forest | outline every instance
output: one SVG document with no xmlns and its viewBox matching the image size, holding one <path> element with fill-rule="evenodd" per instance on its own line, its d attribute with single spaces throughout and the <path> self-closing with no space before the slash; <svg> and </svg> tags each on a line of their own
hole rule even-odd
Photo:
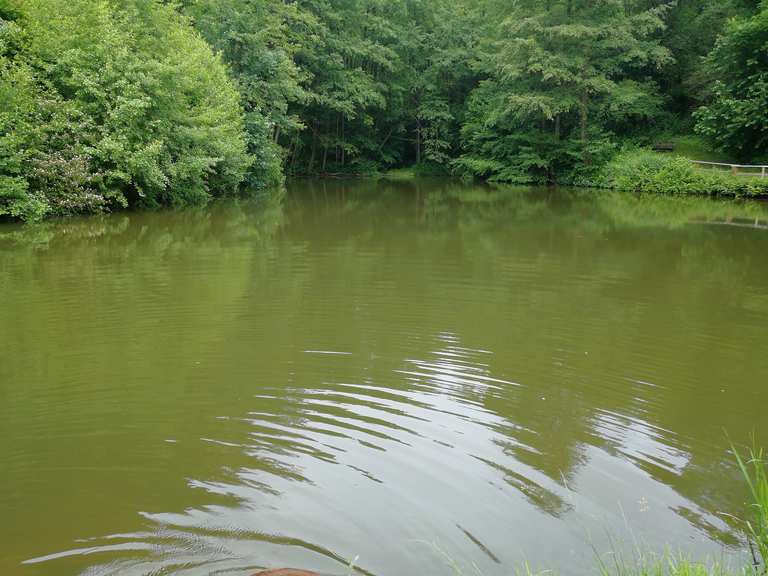
<svg viewBox="0 0 768 576">
<path fill-rule="evenodd" d="M 750 195 L 768 193 L 766 182 L 698 173 L 682 155 L 654 152 L 661 142 L 723 160 L 768 163 L 768 0 L 180 0 L 0 0 L 0 219 L 36 220 L 49 216 L 201 202 L 210 198 L 269 189 L 289 177 L 370 175 L 408 166 L 417 172 L 502 182 L 599 186 L 655 192 Z"/>
</svg>

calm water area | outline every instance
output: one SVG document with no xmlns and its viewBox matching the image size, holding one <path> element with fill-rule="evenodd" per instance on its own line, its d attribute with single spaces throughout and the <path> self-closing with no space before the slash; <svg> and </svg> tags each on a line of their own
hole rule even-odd
<svg viewBox="0 0 768 576">
<path fill-rule="evenodd" d="M 672 548 L 693 556 L 742 560 L 739 536 L 729 515 L 744 515 L 746 494 L 727 439 L 745 445 L 753 431 L 768 435 L 768 204 L 689 198 L 645 197 L 589 190 L 498 188 L 427 179 L 412 182 L 326 181 L 289 183 L 286 192 L 264 201 L 221 201 L 205 207 L 0 226 L 0 576 L 217 575 L 247 576 L 262 567 L 291 566 L 346 576 L 351 562 L 366 576 L 445 576 L 454 561 L 467 575 L 508 576 L 525 563 L 569 575 L 594 573 L 595 553 Z"/>
</svg>

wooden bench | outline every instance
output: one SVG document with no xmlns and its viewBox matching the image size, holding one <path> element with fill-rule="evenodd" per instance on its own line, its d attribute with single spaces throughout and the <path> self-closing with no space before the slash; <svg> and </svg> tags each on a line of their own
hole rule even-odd
<svg viewBox="0 0 768 576">
<path fill-rule="evenodd" d="M 675 149 L 675 144 L 668 142 L 658 142 L 653 145 L 652 150 L 659 152 L 673 152 Z"/>
</svg>

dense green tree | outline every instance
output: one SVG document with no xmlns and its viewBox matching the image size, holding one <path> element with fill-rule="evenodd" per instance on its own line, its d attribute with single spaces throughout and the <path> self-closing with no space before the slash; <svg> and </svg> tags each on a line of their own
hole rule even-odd
<svg viewBox="0 0 768 576">
<path fill-rule="evenodd" d="M 45 211 L 45 204 L 36 196 L 29 192 L 25 171 L 27 156 L 26 149 L 29 138 L 24 136 L 31 131 L 30 121 L 40 95 L 38 88 L 35 84 L 32 70 L 27 66 L 16 61 L 17 54 L 24 50 L 26 42 L 19 26 L 8 18 L 17 16 L 5 8 L 0 14 L 0 217 L 4 214 L 14 217 L 40 217 Z"/>
<path fill-rule="evenodd" d="M 766 7 L 757 0 L 447 0 L 107 0 L 0 0 L 0 217 L 35 219 L 45 215 L 107 210 L 118 207 L 192 202 L 235 191 L 242 185 L 260 188 L 279 183 L 284 175 L 365 173 L 416 164 L 473 177 L 508 181 L 594 183 L 616 151 L 692 131 L 694 110 L 699 131 L 723 152 L 748 158 L 768 153 Z"/>
<path fill-rule="evenodd" d="M 0 214 L 33 219 L 45 215 L 104 210 L 113 206 L 170 204 L 194 201 L 238 188 L 250 160 L 246 152 L 239 96 L 219 59 L 173 7 L 151 0 L 3 0 L 16 21 L 2 21 L 0 84 L 2 138 L 0 148 Z"/>
<path fill-rule="evenodd" d="M 407 69 L 402 59 L 403 41 L 408 35 L 403 27 L 408 20 L 408 5 L 405 0 L 303 0 L 298 4 L 313 17 L 314 25 L 308 34 L 304 34 L 296 58 L 298 65 L 308 73 L 307 98 L 297 109 L 307 128 L 291 145 L 291 169 L 298 172 L 357 171 L 368 168 L 366 162 L 400 160 L 387 155 L 385 148 L 390 141 L 385 134 L 393 128 L 383 126 L 393 123 L 393 106 L 403 101 L 404 92 L 408 90 Z"/>
<path fill-rule="evenodd" d="M 186 0 L 183 5 L 185 13 L 189 15 L 197 28 L 228 64 L 237 81 L 246 118 L 249 152 L 255 158 L 249 176 L 249 184 L 258 187 L 276 183 L 282 179 L 283 152 L 278 142 L 281 138 L 290 137 L 303 128 L 302 120 L 290 106 L 307 98 L 304 88 L 308 74 L 299 68 L 294 59 L 300 34 L 291 34 L 292 30 L 303 31 L 315 25 L 314 19 L 295 4 L 263 0 Z"/>
<path fill-rule="evenodd" d="M 706 62 L 710 75 L 716 79 L 712 89 L 712 101 L 697 111 L 697 130 L 722 150 L 733 153 L 746 160 L 768 153 L 768 2 L 763 2 L 761 10 L 750 18 L 738 18 L 730 22 Z"/>
<path fill-rule="evenodd" d="M 487 76 L 469 98 L 467 121 L 463 128 L 466 151 L 458 165 L 464 172 L 506 180 L 528 180 L 555 181 L 580 169 L 586 169 L 608 156 L 611 147 L 609 136 L 616 131 L 629 131 L 637 122 L 653 120 L 661 111 L 662 99 L 651 74 L 670 59 L 669 53 L 654 36 L 663 28 L 664 6 L 636 11 L 623 0 L 576 1 L 572 0 L 551 1 L 544 4 L 527 0 L 517 3 L 514 12 L 502 21 L 488 45 L 486 54 L 480 64 Z"/>
<path fill-rule="evenodd" d="M 708 76 L 704 63 L 704 59 L 714 47 L 715 43 L 730 19 L 737 16 L 747 16 L 755 10 L 755 0 L 679 0 L 672 6 L 667 18 L 667 28 L 663 35 L 662 42 L 669 49 L 673 56 L 673 61 L 668 64 L 660 75 L 659 80 L 663 90 L 669 96 L 669 106 L 674 115 L 672 119 L 681 124 L 678 128 L 684 130 L 688 127 L 690 115 L 696 108 L 704 103 L 710 91 L 711 80 Z"/>
<path fill-rule="evenodd" d="M 486 16 L 480 6 L 452 2 L 434 1 L 430 20 L 425 21 L 424 36 L 421 54 L 416 56 L 416 80 L 413 88 L 415 117 L 416 163 L 429 162 L 447 166 L 461 151 L 460 130 L 464 121 L 467 99 L 482 75 L 476 68 L 482 31 L 487 27 Z"/>
</svg>

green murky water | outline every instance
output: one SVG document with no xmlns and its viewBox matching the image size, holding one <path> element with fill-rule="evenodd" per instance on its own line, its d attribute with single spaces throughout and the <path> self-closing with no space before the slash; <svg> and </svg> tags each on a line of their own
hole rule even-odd
<svg viewBox="0 0 768 576">
<path fill-rule="evenodd" d="M 414 183 L 293 183 L 282 201 L 225 203 L 186 211 L 116 215 L 28 227 L 0 226 L 0 575 L 249 574 L 259 567 L 288 565 L 345 575 L 349 561 L 373 575 L 445 575 L 447 569 L 438 547 L 464 566 L 475 564 L 486 576 L 507 575 L 524 561 L 576 575 L 594 566 L 593 548 L 672 545 L 695 555 L 737 555 L 732 523 L 720 513 L 742 514 L 744 495 L 724 431 L 740 442 L 762 424 L 768 404 L 768 206 L 693 199 L 647 198 L 596 192 L 482 188 L 428 180 Z"/>
</svg>

